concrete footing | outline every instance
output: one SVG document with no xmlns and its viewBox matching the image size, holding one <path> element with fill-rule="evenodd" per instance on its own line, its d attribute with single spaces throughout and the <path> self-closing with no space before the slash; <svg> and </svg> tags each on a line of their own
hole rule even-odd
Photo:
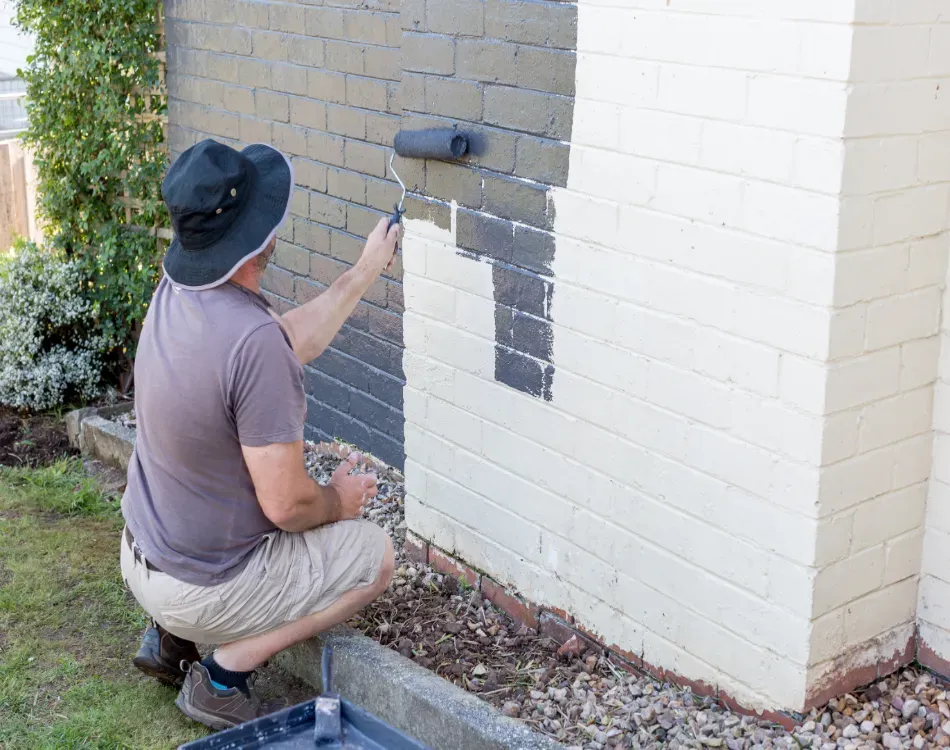
<svg viewBox="0 0 950 750">
<path fill-rule="evenodd" d="M 71 444 L 85 455 L 126 471 L 132 455 L 135 442 L 135 431 L 110 420 L 114 417 L 132 410 L 134 405 L 130 402 L 110 407 L 94 408 L 90 407 L 76 410 L 67 414 L 65 419 L 68 437 Z"/>
<path fill-rule="evenodd" d="M 333 690 L 435 750 L 564 750 L 564 746 L 532 731 L 520 722 L 505 716 L 480 699 L 376 642 L 349 629 L 339 628 L 318 638 L 294 647 L 276 657 L 277 665 L 321 690 L 321 657 L 324 644 L 333 645 Z"/>
</svg>

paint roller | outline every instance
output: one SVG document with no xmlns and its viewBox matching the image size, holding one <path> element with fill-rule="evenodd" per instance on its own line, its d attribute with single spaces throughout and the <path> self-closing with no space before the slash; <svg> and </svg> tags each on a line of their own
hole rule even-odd
<svg viewBox="0 0 950 750">
<path fill-rule="evenodd" d="M 389 222 L 389 228 L 400 222 L 405 211 L 404 204 L 407 188 L 393 167 L 393 161 L 396 154 L 404 158 L 414 158 L 433 159 L 446 161 L 459 159 L 469 151 L 469 140 L 467 136 L 451 128 L 400 131 L 394 136 L 393 151 L 389 164 L 389 168 L 402 189 L 402 194 L 398 203 L 394 204 L 394 210 Z"/>
</svg>

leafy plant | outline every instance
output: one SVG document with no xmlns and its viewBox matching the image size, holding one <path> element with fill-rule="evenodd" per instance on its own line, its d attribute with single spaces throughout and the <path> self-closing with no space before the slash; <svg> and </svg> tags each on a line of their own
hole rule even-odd
<svg viewBox="0 0 950 750">
<path fill-rule="evenodd" d="M 79 262 L 67 259 L 62 252 L 46 251 L 31 243 L 19 241 L 10 252 L 0 256 L 0 403 L 21 409 L 42 410 L 59 405 L 72 396 L 88 399 L 98 395 L 101 378 L 103 341 L 95 321 L 91 316 L 92 303 L 82 295 L 83 273 Z"/>
<path fill-rule="evenodd" d="M 134 223 L 145 230 L 169 226 L 159 187 L 167 164 L 161 115 L 166 112 L 166 99 L 159 91 L 157 0 L 16 0 L 16 26 L 35 37 L 35 47 L 25 69 L 18 72 L 27 84 L 28 129 L 22 138 L 33 152 L 38 178 L 38 212 L 51 247 L 76 261 L 86 283 L 82 286 L 103 343 L 103 365 L 114 374 L 129 372 L 138 330 L 159 273 L 156 243 L 145 231 L 127 226 L 127 202 L 135 205 Z"/>
</svg>

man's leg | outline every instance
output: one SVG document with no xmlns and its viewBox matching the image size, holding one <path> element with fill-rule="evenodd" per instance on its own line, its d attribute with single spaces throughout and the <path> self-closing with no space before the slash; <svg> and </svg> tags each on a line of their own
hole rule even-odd
<svg viewBox="0 0 950 750">
<path fill-rule="evenodd" d="M 384 555 L 375 580 L 370 584 L 349 590 L 324 609 L 259 635 L 252 636 L 221 645 L 211 656 L 193 664 L 175 703 L 186 715 L 215 729 L 227 728 L 270 713 L 283 707 L 279 702 L 261 703 L 248 680 L 256 669 L 282 650 L 344 622 L 383 593 L 391 581 L 395 566 L 393 544 L 386 535 Z"/>
</svg>

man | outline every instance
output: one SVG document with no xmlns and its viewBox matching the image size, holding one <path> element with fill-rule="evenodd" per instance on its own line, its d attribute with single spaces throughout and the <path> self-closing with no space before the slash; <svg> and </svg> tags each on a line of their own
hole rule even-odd
<svg viewBox="0 0 950 750">
<path fill-rule="evenodd" d="M 306 412 L 303 366 L 323 352 L 373 281 L 393 260 L 399 229 L 383 218 L 369 237 L 359 261 L 319 297 L 279 317 L 260 294 L 260 281 L 276 243 L 276 231 L 287 215 L 294 182 L 290 161 L 272 147 L 255 145 L 239 151 L 208 139 L 182 153 L 161 185 L 176 236 L 164 261 L 164 273 L 144 321 L 135 364 L 137 439 L 121 508 L 126 522 L 121 549 L 121 568 L 126 585 L 153 620 L 134 663 L 143 671 L 169 684 L 183 684 L 176 703 L 188 717 L 220 730 L 263 715 L 280 706 L 262 703 L 253 688 L 253 671 L 282 650 L 348 619 L 389 587 L 395 556 L 388 535 L 372 523 L 357 520 L 365 501 L 377 493 L 375 476 L 351 474 L 360 457 L 351 454 L 324 488 L 309 477 L 304 466 L 303 435 Z M 194 643 L 223 644 L 202 660 Z"/>
</svg>

